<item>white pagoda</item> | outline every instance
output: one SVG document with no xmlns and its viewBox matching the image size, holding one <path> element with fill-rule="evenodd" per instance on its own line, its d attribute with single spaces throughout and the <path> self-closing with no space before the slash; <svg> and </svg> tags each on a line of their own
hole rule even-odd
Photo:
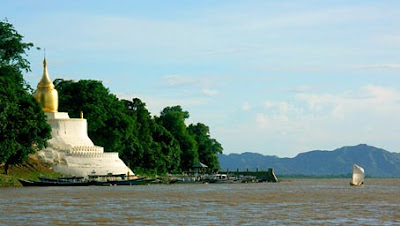
<svg viewBox="0 0 400 226">
<path fill-rule="evenodd" d="M 47 121 L 52 129 L 51 133 L 52 137 L 48 142 L 48 147 L 38 152 L 39 159 L 44 162 L 49 163 L 53 166 L 54 171 L 67 175 L 88 177 L 90 175 L 124 174 L 131 175 L 135 174 L 129 169 L 119 157 L 117 152 L 104 152 L 104 148 L 95 145 L 88 136 L 87 131 L 87 121 L 81 113 L 81 118 L 70 118 L 67 112 L 58 112 L 58 93 L 48 75 L 46 58 L 44 60 L 44 66 L 43 75 L 34 94 L 35 99 L 40 103 L 47 118 Z"/>
</svg>

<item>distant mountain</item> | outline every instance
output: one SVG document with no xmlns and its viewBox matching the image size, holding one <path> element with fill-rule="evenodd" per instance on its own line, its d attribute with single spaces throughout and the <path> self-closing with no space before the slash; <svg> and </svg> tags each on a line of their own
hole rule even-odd
<svg viewBox="0 0 400 226">
<path fill-rule="evenodd" d="M 261 170 L 265 170 L 269 168 L 274 168 L 276 175 L 294 175 L 317 176 L 340 176 L 352 174 L 352 166 L 354 162 L 365 169 L 366 176 L 377 177 L 400 177 L 400 153 L 392 153 L 385 150 L 363 144 L 355 146 L 347 146 L 331 151 L 326 151 L 318 150 L 302 153 L 293 158 L 281 158 L 274 156 L 267 156 L 255 153 L 251 153 L 247 152 L 242 154 L 219 155 L 219 160 L 222 170 L 236 171 L 238 169 L 242 171 L 248 170 L 253 171 L 257 169 Z"/>
</svg>

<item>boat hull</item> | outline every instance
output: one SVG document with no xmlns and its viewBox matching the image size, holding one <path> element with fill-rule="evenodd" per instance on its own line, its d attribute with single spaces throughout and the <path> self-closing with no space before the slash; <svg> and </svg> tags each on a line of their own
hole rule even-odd
<svg viewBox="0 0 400 226">
<path fill-rule="evenodd" d="M 93 182 L 88 181 L 82 182 L 66 182 L 48 181 L 39 181 L 41 182 L 27 180 L 19 179 L 18 179 L 21 184 L 25 187 L 32 186 L 85 186 L 94 185 Z"/>
<path fill-rule="evenodd" d="M 155 180 L 153 179 L 137 178 L 138 179 L 124 180 L 109 181 L 105 182 L 111 185 L 140 185 L 147 184 Z"/>
</svg>

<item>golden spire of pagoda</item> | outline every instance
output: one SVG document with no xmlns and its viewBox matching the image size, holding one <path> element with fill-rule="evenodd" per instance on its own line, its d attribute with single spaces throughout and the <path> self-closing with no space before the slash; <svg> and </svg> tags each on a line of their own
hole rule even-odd
<svg viewBox="0 0 400 226">
<path fill-rule="evenodd" d="M 37 89 L 34 94 L 35 99 L 40 103 L 42 107 L 44 112 L 57 112 L 58 110 L 58 93 L 49 77 L 47 69 L 47 62 L 45 57 L 44 56 L 43 66 L 44 64 L 43 74 L 41 79 L 37 86 Z"/>
</svg>

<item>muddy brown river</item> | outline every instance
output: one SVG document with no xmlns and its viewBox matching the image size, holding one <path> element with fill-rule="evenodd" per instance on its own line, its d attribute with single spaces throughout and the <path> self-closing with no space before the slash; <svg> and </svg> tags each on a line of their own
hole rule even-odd
<svg viewBox="0 0 400 226">
<path fill-rule="evenodd" d="M 244 184 L 190 184 L 119 186 L 59 187 L 38 187 L 0 188 L 0 225 L 56 225 L 60 224 L 105 225 L 136 225 L 140 224 L 205 225 L 227 224 L 232 225 L 272 225 L 283 224 L 318 225 L 322 224 L 387 225 L 400 224 L 400 179 L 367 179 L 363 187 L 353 187 L 349 186 L 350 179 L 293 179 L 278 183 Z"/>
</svg>

